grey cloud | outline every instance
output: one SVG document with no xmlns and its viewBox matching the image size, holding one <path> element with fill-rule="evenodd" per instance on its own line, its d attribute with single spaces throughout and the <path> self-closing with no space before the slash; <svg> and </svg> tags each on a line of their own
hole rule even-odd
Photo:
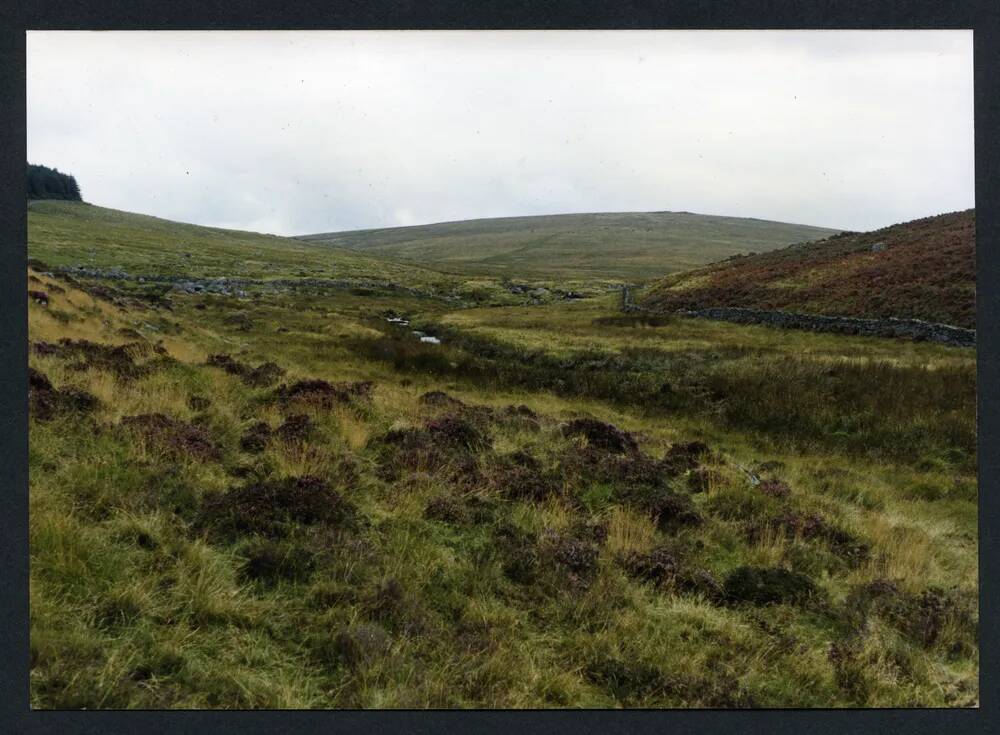
<svg viewBox="0 0 1000 735">
<path fill-rule="evenodd" d="M 863 229 L 973 205 L 972 32 L 639 32 L 94 33 L 30 32 L 28 42 L 28 159 L 75 173 L 89 202 L 197 223 L 291 234 L 481 217 L 578 211 L 683 210 Z"/>
</svg>

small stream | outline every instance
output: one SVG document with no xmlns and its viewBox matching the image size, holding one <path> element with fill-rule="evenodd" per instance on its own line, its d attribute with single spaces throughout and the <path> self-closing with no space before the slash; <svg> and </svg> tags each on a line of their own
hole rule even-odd
<svg viewBox="0 0 1000 735">
<path fill-rule="evenodd" d="M 432 344 L 441 344 L 441 340 L 437 337 L 418 330 L 411 330 L 411 334 L 418 339 L 421 343 Z M 404 328 L 410 326 L 410 322 L 407 318 L 393 316 L 385 318 L 387 322 L 397 327 Z"/>
</svg>

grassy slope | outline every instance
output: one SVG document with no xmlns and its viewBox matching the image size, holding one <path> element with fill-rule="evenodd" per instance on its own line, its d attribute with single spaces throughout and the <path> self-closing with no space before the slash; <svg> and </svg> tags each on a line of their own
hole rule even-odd
<svg viewBox="0 0 1000 735">
<path fill-rule="evenodd" d="M 262 300 L 172 295 L 173 310 L 121 309 L 38 275 L 31 286 L 53 296 L 50 306 L 28 305 L 31 340 L 161 341 L 170 358 L 143 357 L 147 375 L 117 377 L 99 363 L 80 369 L 75 358 L 31 353 L 31 364 L 60 387 L 92 392 L 101 403 L 91 414 L 68 409 L 53 419 L 31 418 L 31 704 L 37 707 L 678 707 L 970 705 L 978 701 L 976 634 L 962 610 L 976 595 L 975 353 L 971 350 L 680 320 L 654 326 L 618 316 L 612 299 L 539 308 L 469 310 L 450 314 L 434 301 L 275 293 Z M 634 431 L 644 453 L 658 459 L 674 442 L 701 439 L 712 445 L 706 490 L 690 493 L 691 474 L 670 479 L 670 487 L 702 517 L 699 525 L 659 525 L 632 495 L 632 481 L 574 471 L 588 451 L 561 434 L 561 422 L 586 413 Z M 303 475 L 319 476 L 356 509 L 356 522 L 283 523 L 279 533 L 222 535 L 204 513 L 233 487 Z M 703 569 L 721 582 L 741 565 L 782 566 L 813 579 L 825 602 L 761 606 L 713 599 L 702 591 L 633 577 L 629 560 L 663 548 L 685 573 Z M 442 389 L 470 404 L 530 406 L 539 423 L 468 413 L 490 433 L 489 447 L 447 450 L 443 464 L 424 459 L 416 471 L 378 440 L 389 430 L 418 426 L 453 409 L 423 405 L 420 394 Z M 250 364 L 272 359 L 290 372 L 283 379 L 374 380 L 372 399 L 322 407 L 275 402 L 273 387 L 255 387 L 204 363 L 208 354 L 225 351 Z M 218 459 L 201 459 L 127 430 L 121 418 L 155 411 L 199 428 L 222 449 Z M 565 480 L 537 499 L 518 496 L 502 461 L 517 451 L 531 455 Z M 259 420 L 275 426 L 296 412 L 311 416 L 315 433 L 303 441 L 273 442 L 257 454 L 241 449 L 240 437 Z M 444 346 L 420 345 L 375 317 L 389 307 L 444 335 Z M 750 485 L 737 466 L 756 467 L 792 486 L 788 498 L 771 497 Z M 788 532 L 790 519 L 813 516 L 848 539 Z M 388 647 L 351 647 L 340 635 L 383 630 Z M 871 603 L 865 585 L 888 577 L 897 590 Z M 438 498 L 449 498 L 456 515 L 427 513 Z M 607 540 L 591 542 L 586 524 L 605 525 Z M 862 559 L 848 553 L 856 541 L 870 549 Z"/>
<path fill-rule="evenodd" d="M 403 281 L 412 286 L 441 284 L 453 280 L 433 271 L 411 264 L 401 264 L 342 248 L 331 248 L 288 238 L 193 225 L 81 203 L 46 201 L 29 202 L 29 253 L 45 263 L 58 266 L 79 265 L 100 268 L 119 267 L 134 274 L 176 274 L 197 277 L 275 278 L 297 276 L 339 279 L 365 278 Z"/>
<path fill-rule="evenodd" d="M 389 282 L 469 303 L 522 303 L 533 297 L 544 301 L 559 298 L 556 289 L 571 290 L 586 294 L 603 293 L 615 280 L 532 280 L 530 286 L 548 288 L 552 293 L 539 297 L 511 293 L 497 276 L 444 273 L 379 254 L 372 255 L 345 248 L 256 233 L 204 227 L 80 203 L 45 200 L 29 202 L 28 255 L 50 266 L 82 266 L 107 270 L 117 267 L 133 275 L 164 275 L 211 278 L 289 279 L 302 277 L 363 282 L 368 281 Z"/>
<path fill-rule="evenodd" d="M 916 318 L 971 328 L 975 327 L 975 220 L 974 209 L 898 224 L 877 231 L 849 235 L 715 264 L 683 274 L 668 277 L 653 286 L 639 299 L 642 305 L 658 311 L 715 306 L 732 306 L 866 317 Z M 885 244 L 879 253 L 871 249 L 876 242 Z"/>
<path fill-rule="evenodd" d="M 443 268 L 459 268 L 466 272 L 508 274 L 514 277 L 588 277 L 646 279 L 702 265 L 738 253 L 766 250 L 833 234 L 836 230 L 761 220 L 670 212 L 604 213 L 483 219 L 415 226 L 310 235 L 300 239 L 405 258 Z"/>
</svg>

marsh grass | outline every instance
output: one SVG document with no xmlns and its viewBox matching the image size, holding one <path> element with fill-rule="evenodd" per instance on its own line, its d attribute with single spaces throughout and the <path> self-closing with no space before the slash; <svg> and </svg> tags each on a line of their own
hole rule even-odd
<svg viewBox="0 0 1000 735">
<path fill-rule="evenodd" d="M 234 304 L 192 296 L 171 296 L 176 335 L 146 329 L 164 315 L 149 306 L 120 309 L 68 287 L 61 318 L 35 303 L 29 306 L 30 339 L 55 343 L 63 337 L 123 345 L 122 328 L 162 340 L 172 361 L 143 356 L 151 370 L 126 381 L 100 368 L 76 370 L 67 356 L 32 354 L 29 362 L 58 388 L 74 387 L 97 396 L 97 408 L 30 419 L 31 703 L 37 708 L 725 707 L 975 706 L 978 701 L 978 643 L 968 603 L 978 592 L 975 451 L 975 356 L 971 351 L 857 338 L 799 334 L 681 319 L 646 325 L 617 320 L 613 301 L 451 312 L 427 299 L 336 294 L 277 294 L 237 302 L 254 326 L 247 332 L 225 321 Z M 282 380 L 375 381 L 371 396 L 325 406 L 284 406 L 272 386 L 255 387 L 203 362 L 221 351 L 254 366 L 271 359 L 289 371 Z M 227 536 L 207 508 L 293 479 L 327 494 L 339 513 L 314 512 L 309 493 L 269 496 L 278 507 L 247 506 L 275 518 L 262 530 Z M 746 566 L 800 573 L 816 584 L 816 600 L 759 605 L 718 596 L 729 575 Z M 200 433 L 219 448 L 215 457 L 185 453 L 120 425 L 125 417 L 158 413 Z M 562 423 L 583 417 L 611 423 L 635 436 L 639 455 L 594 455 L 586 441 L 562 436 Z M 260 421 L 274 430 L 297 411 L 309 416 L 315 430 L 304 440 L 270 442 L 257 454 L 240 449 L 241 436 Z M 444 345 L 423 345 L 384 326 L 385 308 L 441 329 Z M 506 489 L 517 461 L 558 478 L 538 498 L 513 495 Z M 636 498 L 684 497 L 698 522 L 671 526 Z M 488 438 L 474 446 L 449 443 L 426 428 L 444 415 Z M 693 468 L 658 465 L 671 447 L 699 440 L 711 449 Z M 853 605 L 875 582 L 892 591 L 860 619 Z M 32 237 L 69 258 L 74 244 L 41 227 Z M 659 561 L 649 579 L 637 578 L 628 563 L 635 556 Z M 437 389 L 465 405 L 429 406 L 419 397 Z M 750 471 L 789 488 L 772 496 L 750 481 Z M 537 416 L 531 422 L 506 408 L 524 405 Z M 406 440 L 423 452 L 411 466 Z M 601 478 L 580 475 L 582 468 L 601 468 Z M 638 470 L 661 467 L 655 482 Z M 934 623 L 928 634 L 913 611 Z M 869 556 L 850 556 L 860 542 Z"/>
</svg>

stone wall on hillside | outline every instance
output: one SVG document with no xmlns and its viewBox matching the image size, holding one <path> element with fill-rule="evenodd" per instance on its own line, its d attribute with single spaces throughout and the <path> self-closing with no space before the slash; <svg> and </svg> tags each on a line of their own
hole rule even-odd
<svg viewBox="0 0 1000 735">
<path fill-rule="evenodd" d="M 732 307 L 711 307 L 694 310 L 677 310 L 676 315 L 745 324 L 758 324 L 777 327 L 866 336 L 904 338 L 919 341 L 930 341 L 958 347 L 975 347 L 977 331 L 958 327 L 912 319 L 898 319 L 894 318 L 876 319 L 801 314 L 777 311 Z M 622 294 L 622 309 L 627 312 L 647 311 L 633 301 L 629 289 L 625 288 Z"/>
</svg>

